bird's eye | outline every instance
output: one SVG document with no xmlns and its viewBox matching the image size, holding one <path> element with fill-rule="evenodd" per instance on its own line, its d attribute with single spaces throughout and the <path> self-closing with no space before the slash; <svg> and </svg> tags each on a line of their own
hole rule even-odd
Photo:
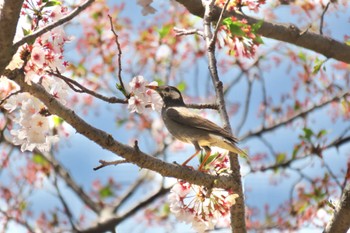
<svg viewBox="0 0 350 233">
<path fill-rule="evenodd" d="M 169 92 L 170 90 L 169 86 L 168 88 L 167 86 L 165 89 L 166 92 Z"/>
</svg>

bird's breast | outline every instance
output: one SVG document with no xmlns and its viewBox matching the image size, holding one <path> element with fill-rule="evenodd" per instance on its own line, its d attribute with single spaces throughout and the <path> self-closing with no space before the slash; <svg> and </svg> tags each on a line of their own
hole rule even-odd
<svg viewBox="0 0 350 233">
<path fill-rule="evenodd" d="M 162 117 L 165 125 L 169 132 L 177 139 L 184 142 L 189 143 L 198 142 L 202 142 L 198 144 L 200 144 L 204 146 L 209 145 L 208 143 L 210 140 L 209 135 L 206 131 L 193 127 L 187 122 L 183 122 L 175 121 L 167 116 L 166 111 L 166 109 L 162 109 Z"/>
</svg>

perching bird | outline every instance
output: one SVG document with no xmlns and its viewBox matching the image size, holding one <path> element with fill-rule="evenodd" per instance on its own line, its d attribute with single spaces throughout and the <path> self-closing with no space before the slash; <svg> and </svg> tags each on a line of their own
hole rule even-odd
<svg viewBox="0 0 350 233">
<path fill-rule="evenodd" d="M 202 147 L 206 152 L 206 154 L 199 168 L 200 171 L 210 156 L 211 151 L 210 147 L 213 146 L 219 147 L 240 155 L 247 157 L 247 154 L 236 146 L 238 139 L 231 135 L 225 130 L 214 123 L 190 111 L 186 106 L 179 90 L 172 86 L 146 86 L 149 88 L 157 91 L 162 98 L 164 102 L 161 113 L 164 123 L 170 133 L 177 139 L 184 142 L 193 144 L 196 150 L 194 154 L 185 161 L 182 165 L 185 165 L 200 152 Z"/>
</svg>

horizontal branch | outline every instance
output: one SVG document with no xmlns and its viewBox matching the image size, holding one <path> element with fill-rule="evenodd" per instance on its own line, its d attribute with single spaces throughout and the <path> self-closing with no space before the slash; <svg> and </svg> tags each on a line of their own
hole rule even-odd
<svg viewBox="0 0 350 233">
<path fill-rule="evenodd" d="M 258 32 L 263 36 L 269 38 L 290 43 L 316 52 L 323 55 L 328 58 L 333 58 L 346 63 L 350 63 L 350 46 L 323 35 L 311 32 L 307 30 L 305 31 L 300 30 L 297 26 L 290 24 L 281 24 L 265 21 L 264 21 Z M 203 18 L 204 14 L 204 8 L 200 0 L 176 0 L 189 10 L 190 13 Z M 225 13 L 225 17 L 233 16 L 240 20 L 245 18 L 249 24 L 254 24 L 259 22 L 263 19 L 256 19 L 256 18 L 241 14 L 240 12 L 231 11 Z M 215 7 L 212 13 L 212 20 L 217 21 L 219 18 L 221 12 L 221 8 Z"/>
<path fill-rule="evenodd" d="M 286 118 L 276 122 L 273 125 L 260 127 L 260 128 L 254 131 L 250 131 L 239 139 L 244 140 L 248 138 L 256 136 L 260 136 L 262 134 L 267 132 L 272 131 L 291 122 L 312 112 L 317 109 L 321 108 L 332 102 L 342 100 L 340 99 L 344 98 L 350 94 L 349 92 L 345 91 L 346 92 L 341 92 L 338 94 L 334 96 L 330 97 L 323 101 L 317 104 L 315 104 L 299 112 L 298 112 L 292 116 Z"/>
<path fill-rule="evenodd" d="M 158 198 L 164 195 L 169 192 L 169 188 L 161 188 L 161 189 L 156 192 L 156 193 L 151 195 L 151 196 L 146 198 L 135 205 L 125 212 L 123 215 L 119 216 L 115 216 L 101 223 L 99 223 L 84 230 L 78 231 L 81 233 L 97 233 L 109 231 L 113 230 L 118 224 L 127 218 L 131 216 L 141 209 L 145 207 L 151 203 Z"/>
<path fill-rule="evenodd" d="M 170 164 L 144 153 L 136 147 L 132 147 L 121 143 L 116 140 L 109 134 L 99 129 L 94 127 L 86 122 L 81 118 L 72 110 L 63 105 L 53 96 L 46 92 L 44 88 L 37 84 L 33 83 L 30 85 L 24 82 L 24 76 L 23 71 L 16 69 L 9 73 L 8 77 L 15 81 L 22 89 L 24 91 L 28 92 L 43 102 L 51 113 L 60 117 L 73 127 L 79 133 L 83 135 L 97 144 L 113 153 L 122 157 L 128 161 L 140 167 L 152 170 L 160 174 L 165 177 L 173 177 L 185 180 L 193 184 L 209 187 L 215 187 L 227 189 L 235 189 L 232 185 L 234 182 L 227 176 L 215 176 L 207 174 L 181 166 Z"/>
<path fill-rule="evenodd" d="M 107 97 L 103 95 L 89 89 L 85 87 L 78 82 L 63 75 L 57 71 L 58 72 L 53 72 L 49 71 L 48 74 L 52 75 L 61 79 L 74 91 L 80 93 L 84 93 L 89 94 L 97 98 L 109 103 L 126 103 L 129 101 L 126 99 L 120 99 L 116 97 Z"/>
<path fill-rule="evenodd" d="M 273 170 L 281 168 L 285 168 L 289 167 L 294 163 L 303 159 L 308 158 L 308 155 L 312 154 L 310 153 L 306 153 L 302 155 L 294 158 L 294 157 L 291 158 L 282 162 L 276 163 L 269 166 L 265 166 L 257 169 L 252 169 L 251 172 L 264 172 L 269 170 Z M 331 148 L 336 147 L 337 148 L 350 141 L 350 136 L 346 136 L 348 137 L 341 137 L 334 140 L 328 144 L 322 147 L 322 150 L 327 150 Z"/>
<path fill-rule="evenodd" d="M 13 45 L 14 49 L 16 50 L 22 45 L 29 42 L 33 41 L 38 37 L 55 28 L 62 25 L 67 22 L 71 20 L 88 7 L 96 0 L 87 0 L 82 4 L 72 11 L 67 15 L 56 21 L 36 31 L 29 35 L 25 36 L 20 40 Z"/>
<path fill-rule="evenodd" d="M 218 105 L 216 104 L 186 104 L 187 107 L 194 109 L 211 109 L 216 110 L 218 109 Z"/>
</svg>

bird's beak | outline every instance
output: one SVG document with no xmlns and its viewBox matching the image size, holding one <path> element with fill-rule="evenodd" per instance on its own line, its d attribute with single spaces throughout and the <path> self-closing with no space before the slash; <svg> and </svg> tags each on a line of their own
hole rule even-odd
<svg viewBox="0 0 350 233">
<path fill-rule="evenodd" d="M 151 85 L 146 85 L 146 89 L 147 88 L 157 91 L 159 90 L 159 86 Z"/>
</svg>

